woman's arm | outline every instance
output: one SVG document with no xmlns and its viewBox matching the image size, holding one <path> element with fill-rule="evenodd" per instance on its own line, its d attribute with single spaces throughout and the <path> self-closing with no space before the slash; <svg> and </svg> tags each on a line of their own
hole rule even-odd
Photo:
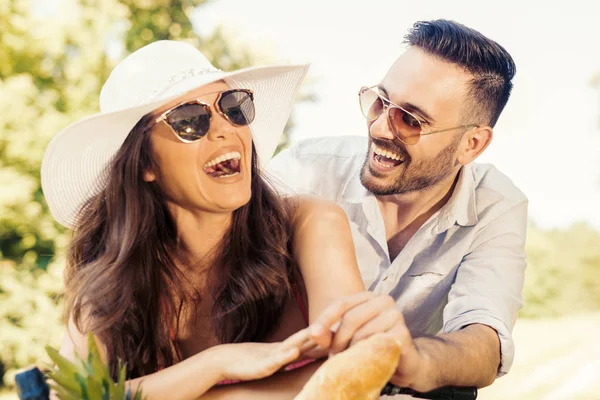
<svg viewBox="0 0 600 400">
<path fill-rule="evenodd" d="M 309 318 L 310 322 L 316 319 L 325 308 L 334 301 L 345 296 L 360 292 L 365 290 L 357 264 L 354 245 L 347 216 L 341 207 L 331 201 L 321 198 L 309 196 L 298 196 L 287 201 L 297 201 L 293 222 L 293 239 L 294 255 L 300 269 L 306 288 L 309 306 Z"/>
<path fill-rule="evenodd" d="M 308 340 L 310 336 L 310 329 L 303 329 L 282 342 L 268 343 L 245 343 L 218 345 L 201 352 L 174 365 L 157 372 L 138 378 L 127 381 L 127 386 L 134 392 L 140 389 L 148 400 L 169 398 L 186 399 L 206 398 L 202 396 L 212 387 L 219 382 L 226 379 L 239 380 L 249 380 L 260 379 L 271 375 L 287 364 L 297 359 L 301 348 Z M 60 350 L 63 356 L 74 361 L 76 356 L 87 357 L 87 336 L 80 332 L 71 319 L 68 324 L 68 330 Z M 95 337 L 103 362 L 107 363 L 107 356 L 105 346 Z"/>
<path fill-rule="evenodd" d="M 282 372 L 261 380 L 218 387 L 213 388 L 200 398 L 202 400 L 293 400 L 301 390 L 305 384 L 322 364 L 325 360 L 320 360 L 295 370 L 288 372 Z"/>
<path fill-rule="evenodd" d="M 349 223 L 345 212 L 336 204 L 325 199 L 308 196 L 300 196 L 286 199 L 295 203 L 295 212 L 293 219 L 293 239 L 294 257 L 299 266 L 306 289 L 309 306 L 309 318 L 311 323 L 332 303 L 350 295 L 366 291 L 358 267 Z M 323 362 L 321 360 L 290 372 L 280 373 L 262 380 L 212 389 L 201 399 L 212 400 L 230 400 L 275 399 L 279 400 L 292 399 L 301 391 L 304 385 Z"/>
<path fill-rule="evenodd" d="M 309 309 L 309 318 L 311 322 L 317 318 L 324 309 L 334 301 L 351 294 L 365 291 L 358 268 L 349 223 L 344 211 L 335 203 L 321 198 L 305 196 L 287 199 L 294 202 L 295 208 L 293 219 L 293 240 L 294 256 L 301 272 L 308 299 Z M 293 399 L 300 391 L 323 361 L 317 361 L 301 368 L 288 372 L 282 372 L 261 380 L 214 388 L 200 398 L 208 400 L 243 400 Z"/>
</svg>

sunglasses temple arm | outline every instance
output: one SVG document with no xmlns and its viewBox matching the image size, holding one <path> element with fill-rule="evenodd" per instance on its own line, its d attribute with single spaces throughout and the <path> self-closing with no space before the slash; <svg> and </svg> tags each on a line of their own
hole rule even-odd
<svg viewBox="0 0 600 400">
<path fill-rule="evenodd" d="M 477 128 L 480 126 L 475 124 L 474 124 L 470 124 L 468 125 L 464 125 L 452 128 L 451 128 L 440 130 L 424 133 L 419 134 L 422 136 L 430 135 L 433 134 L 446 132 L 462 128 L 469 128 L 469 129 L 473 128 Z"/>
</svg>

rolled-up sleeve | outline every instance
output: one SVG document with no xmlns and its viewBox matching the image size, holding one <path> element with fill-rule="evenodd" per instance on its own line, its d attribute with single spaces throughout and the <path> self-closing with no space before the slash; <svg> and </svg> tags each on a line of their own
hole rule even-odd
<svg viewBox="0 0 600 400">
<path fill-rule="evenodd" d="M 525 254 L 525 245 L 527 222 L 527 200 L 523 199 L 489 215 L 489 222 L 480 221 L 471 252 L 464 257 L 457 270 L 457 274 L 448 296 L 448 302 L 444 310 L 444 322 L 443 329 L 445 333 L 456 331 L 470 324 L 482 324 L 493 328 L 499 336 L 501 349 L 501 362 L 497 376 L 502 376 L 509 371 L 514 359 L 514 345 L 512 337 L 512 331 L 519 311 L 523 305 L 522 292 L 526 265 Z"/>
</svg>

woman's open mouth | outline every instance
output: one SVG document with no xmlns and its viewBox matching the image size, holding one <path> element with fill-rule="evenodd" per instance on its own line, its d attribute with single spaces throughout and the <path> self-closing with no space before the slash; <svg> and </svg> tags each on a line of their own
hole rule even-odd
<svg viewBox="0 0 600 400">
<path fill-rule="evenodd" d="M 234 176 L 240 173 L 240 167 L 241 153 L 234 151 L 219 156 L 204 165 L 203 170 L 206 174 L 214 178 L 225 178 Z"/>
</svg>

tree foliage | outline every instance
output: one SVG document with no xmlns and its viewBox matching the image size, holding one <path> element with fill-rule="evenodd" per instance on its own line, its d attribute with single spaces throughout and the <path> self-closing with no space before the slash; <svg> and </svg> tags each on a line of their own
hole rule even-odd
<svg viewBox="0 0 600 400">
<path fill-rule="evenodd" d="M 525 299 L 525 306 L 521 315 L 525 317 L 552 317 L 600 309 L 600 234 L 584 223 L 578 223 L 565 230 L 557 230 L 543 231 L 531 223 L 528 230 L 527 249 L 528 265 L 526 275 L 524 291 Z"/>
<path fill-rule="evenodd" d="M 40 180 L 40 165 L 46 145 L 58 131 L 75 120 L 99 111 L 98 100 L 100 89 L 115 64 L 129 53 L 155 40 L 168 39 L 186 40 L 202 50 L 218 69 L 230 70 L 262 62 L 247 46 L 237 46 L 219 28 L 207 37 L 199 37 L 194 32 L 190 16 L 195 7 L 201 7 L 205 0 L 62 0 L 58 1 L 22 0 L 2 0 L 0 4 L 0 158 L 0 305 L 0 387 L 3 375 L 11 385 L 15 369 L 44 360 L 43 344 L 61 345 L 57 341 L 64 331 L 61 319 L 62 262 L 59 257 L 69 238 L 67 230 L 53 220 L 43 197 Z"/>
</svg>

